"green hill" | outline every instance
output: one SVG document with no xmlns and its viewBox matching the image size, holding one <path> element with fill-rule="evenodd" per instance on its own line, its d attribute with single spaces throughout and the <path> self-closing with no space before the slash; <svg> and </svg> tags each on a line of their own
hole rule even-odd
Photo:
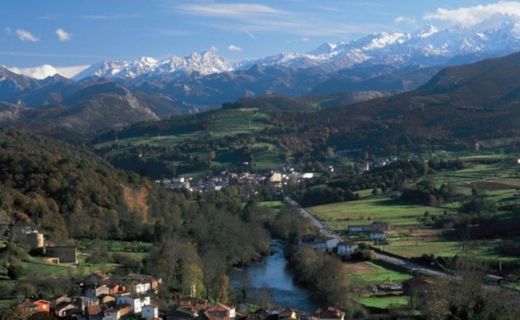
<svg viewBox="0 0 520 320">
<path fill-rule="evenodd" d="M 171 194 L 149 181 L 134 174 L 128 174 L 117 170 L 108 163 L 86 150 L 22 131 L 10 129 L 1 129 L 0 134 L 0 208 L 1 223 L 23 222 L 32 224 L 43 230 L 54 239 L 63 239 L 71 237 L 142 239 L 150 235 L 156 221 L 161 220 L 169 221 L 171 227 L 175 228 L 180 220 L 173 209 L 174 201 Z"/>
</svg>

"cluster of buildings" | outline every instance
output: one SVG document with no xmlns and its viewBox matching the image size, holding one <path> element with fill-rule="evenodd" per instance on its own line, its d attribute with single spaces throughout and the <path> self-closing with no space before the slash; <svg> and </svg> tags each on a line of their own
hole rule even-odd
<svg viewBox="0 0 520 320">
<path fill-rule="evenodd" d="M 32 251 L 38 251 L 45 257 L 44 261 L 48 263 L 57 264 L 69 263 L 74 264 L 78 264 L 78 249 L 74 246 L 60 246 L 46 240 L 44 234 L 40 232 L 29 224 L 0 224 L 0 237 L 5 241 L 23 246 Z"/>
<path fill-rule="evenodd" d="M 249 319 L 260 320 L 344 320 L 346 314 L 343 310 L 331 307 L 318 310 L 312 314 L 291 309 L 277 308 L 250 310 L 250 305 L 242 304 L 236 307 L 219 303 L 211 303 L 204 299 L 189 297 L 179 297 L 175 306 L 166 311 L 160 312 L 159 307 L 151 302 L 151 297 L 156 296 L 161 280 L 151 276 L 141 275 L 130 275 L 124 284 L 110 281 L 110 277 L 101 273 L 97 273 L 90 276 L 82 286 L 82 295 L 73 297 L 61 296 L 51 301 L 43 300 L 27 300 L 17 306 L 27 314 L 45 313 L 59 319 L 96 320 L 140 319 L 151 320 L 245 320 Z"/>
<path fill-rule="evenodd" d="M 299 244 L 319 251 L 337 254 L 339 256 L 345 259 L 349 259 L 355 254 L 359 252 L 360 250 L 358 243 L 351 241 L 343 241 L 337 237 L 331 237 L 325 236 L 319 235 L 321 236 L 310 236 L 302 238 Z"/>
<path fill-rule="evenodd" d="M 183 177 L 165 178 L 154 181 L 170 190 L 185 190 L 193 192 L 218 191 L 228 186 L 237 185 L 257 185 L 267 183 L 280 187 L 287 184 L 291 181 L 298 183 L 315 177 L 315 173 L 309 172 L 306 173 L 298 172 L 293 168 L 284 168 L 280 171 L 273 171 L 263 174 L 245 172 L 239 173 L 224 171 L 218 175 L 199 178 L 187 177 Z M 330 170 L 334 170 L 331 166 Z"/>
<path fill-rule="evenodd" d="M 359 245 L 357 242 L 349 240 L 343 240 L 339 237 L 335 236 L 328 236 L 321 234 L 323 235 L 312 236 L 308 236 L 301 239 L 300 244 L 301 245 L 309 247 L 319 251 L 337 254 L 339 256 L 344 259 L 349 259 L 360 251 Z M 377 244 L 387 244 L 386 233 L 391 229 L 391 225 L 385 222 L 373 222 L 372 224 L 364 225 L 350 225 L 347 230 L 348 235 L 367 235 L 370 240 Z"/>
<path fill-rule="evenodd" d="M 151 296 L 157 294 L 161 280 L 151 276 L 130 274 L 123 284 L 119 281 L 113 282 L 108 275 L 101 273 L 92 274 L 84 283 L 79 284 L 83 295 L 74 297 L 62 296 L 51 301 L 41 300 L 32 301 L 28 300 L 18 306 L 29 313 L 48 313 L 57 318 L 84 320 L 118 320 L 125 317 L 138 318 L 149 320 L 159 320 L 159 307 L 151 302 Z"/>
<path fill-rule="evenodd" d="M 171 309 L 166 316 L 167 320 L 191 320 L 195 319 L 204 320 L 245 320 L 249 319 L 254 320 L 345 320 L 345 312 L 340 309 L 331 307 L 323 309 L 319 309 L 312 314 L 310 314 L 292 309 L 279 308 L 265 309 L 261 308 L 253 312 L 250 311 L 248 306 L 244 305 L 239 305 L 238 307 L 230 306 L 218 303 L 216 304 L 209 304 L 206 300 L 194 298 L 184 298 L 179 300 L 178 305 Z"/>
</svg>

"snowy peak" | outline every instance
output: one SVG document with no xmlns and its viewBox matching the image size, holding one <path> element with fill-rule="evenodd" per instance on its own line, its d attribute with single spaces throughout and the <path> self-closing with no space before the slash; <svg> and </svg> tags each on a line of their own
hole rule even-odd
<svg viewBox="0 0 520 320">
<path fill-rule="evenodd" d="M 151 57 L 142 57 L 134 61 L 104 61 L 92 66 L 76 77 L 77 80 L 91 76 L 103 78 L 135 78 L 144 75 L 154 75 L 168 73 L 198 73 L 202 75 L 206 75 L 224 72 L 232 70 L 232 65 L 217 53 L 215 49 L 211 49 L 200 53 L 196 52 L 186 57 L 180 57 L 173 55 L 163 60 L 158 60 Z"/>
</svg>

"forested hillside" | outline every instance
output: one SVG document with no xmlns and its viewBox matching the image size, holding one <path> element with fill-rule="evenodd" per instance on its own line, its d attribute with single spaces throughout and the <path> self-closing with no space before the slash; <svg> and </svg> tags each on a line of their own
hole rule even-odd
<svg viewBox="0 0 520 320">
<path fill-rule="evenodd" d="M 169 228 L 176 229 L 180 223 L 179 214 L 175 207 L 176 201 L 171 194 L 134 174 L 123 173 L 88 151 L 22 131 L 2 129 L 0 133 L 0 213 L 1 223 L 24 222 L 34 224 L 57 239 L 72 237 L 127 238 L 142 238 L 150 235 L 156 222 L 167 219 Z"/>
</svg>

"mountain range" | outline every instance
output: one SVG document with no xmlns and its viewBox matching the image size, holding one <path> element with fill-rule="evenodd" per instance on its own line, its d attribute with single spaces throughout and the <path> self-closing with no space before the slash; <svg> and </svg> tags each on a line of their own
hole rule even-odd
<svg viewBox="0 0 520 320">
<path fill-rule="evenodd" d="M 0 67 L 0 123 L 30 122 L 36 125 L 50 125 L 82 131 L 88 131 L 127 125 L 137 121 L 163 119 L 179 113 L 194 113 L 216 108 L 226 102 L 267 95 L 298 96 L 341 96 L 340 101 L 358 102 L 377 97 L 386 96 L 416 89 L 425 83 L 442 68 L 509 54 L 520 50 L 520 22 L 511 16 L 497 15 L 471 28 L 453 27 L 441 30 L 433 26 L 427 26 L 413 33 L 384 32 L 370 35 L 351 42 L 326 43 L 308 53 L 286 53 L 250 61 L 229 62 L 214 49 L 181 57 L 173 56 L 163 59 L 144 57 L 134 61 L 103 61 L 90 66 L 74 69 L 77 73 L 70 79 L 55 73 L 61 69 L 50 66 L 29 70 Z M 42 79 L 35 79 L 22 74 L 35 74 L 36 69 L 40 78 L 45 71 L 53 75 Z"/>
</svg>

